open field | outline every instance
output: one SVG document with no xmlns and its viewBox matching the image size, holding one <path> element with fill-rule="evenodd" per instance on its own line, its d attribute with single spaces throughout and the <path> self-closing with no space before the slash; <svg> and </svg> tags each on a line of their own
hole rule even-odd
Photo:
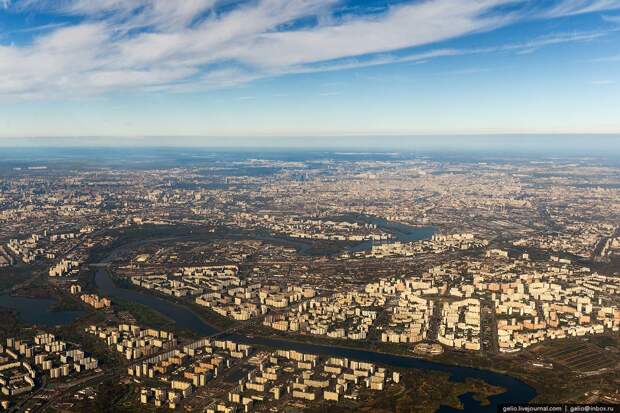
<svg viewBox="0 0 620 413">
<path fill-rule="evenodd" d="M 560 345 L 552 342 L 547 343 L 538 350 L 541 356 L 555 364 L 559 364 L 575 372 L 582 373 L 596 372 L 603 369 L 616 367 L 620 360 L 616 355 L 588 341 L 582 340 L 569 342 L 565 342 Z"/>
</svg>

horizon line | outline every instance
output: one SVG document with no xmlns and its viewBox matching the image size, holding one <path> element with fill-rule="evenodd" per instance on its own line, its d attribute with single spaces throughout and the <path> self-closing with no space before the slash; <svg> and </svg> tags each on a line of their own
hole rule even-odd
<svg viewBox="0 0 620 413">
<path fill-rule="evenodd" d="M 263 150 L 272 151 L 283 150 L 294 151 L 311 150 L 318 151 L 377 152 L 460 152 L 531 153 L 601 155 L 609 155 L 615 158 L 620 154 L 620 134 L 505 134 L 483 135 L 472 134 L 464 135 L 410 135 L 392 136 L 378 135 L 356 136 L 318 136 L 258 137 L 238 136 L 232 137 L 196 136 L 73 137 L 24 138 L 20 139 L 0 138 L 0 148 L 7 150 L 43 150 L 56 151 L 66 149 L 189 149 L 232 150 Z"/>
<path fill-rule="evenodd" d="M 155 139 L 255 139 L 287 139 L 314 138 L 318 139 L 337 138 L 409 138 L 413 139 L 431 137 L 451 138 L 466 137 L 482 138 L 525 137 L 577 137 L 582 136 L 605 137 L 620 137 L 620 131 L 616 132 L 466 132 L 460 133 L 440 132 L 398 133 L 331 133 L 281 134 L 277 133 L 251 134 L 183 134 L 176 135 L 170 134 L 137 134 L 115 135 L 40 135 L 0 136 L 0 141 L 11 140 L 36 140 L 59 139 L 73 140 L 80 139 L 130 139 L 134 140 Z"/>
</svg>

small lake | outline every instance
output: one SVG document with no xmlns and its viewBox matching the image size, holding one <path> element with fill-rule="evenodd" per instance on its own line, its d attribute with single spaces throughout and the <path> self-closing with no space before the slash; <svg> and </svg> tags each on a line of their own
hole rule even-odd
<svg viewBox="0 0 620 413">
<path fill-rule="evenodd" d="M 25 323 L 49 327 L 61 325 L 66 325 L 70 324 L 85 313 L 82 311 L 67 311 L 69 310 L 54 311 L 53 307 L 56 302 L 51 299 L 21 297 L 13 296 L 6 294 L 0 297 L 0 306 L 17 311 L 19 320 Z"/>
</svg>

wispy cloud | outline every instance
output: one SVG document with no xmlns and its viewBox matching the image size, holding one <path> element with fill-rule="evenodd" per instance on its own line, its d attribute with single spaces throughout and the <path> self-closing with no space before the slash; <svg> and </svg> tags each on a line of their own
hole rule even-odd
<svg viewBox="0 0 620 413">
<path fill-rule="evenodd" d="M 444 72 L 444 74 L 451 75 L 473 75 L 483 73 L 487 73 L 493 70 L 491 68 L 481 67 L 470 67 L 472 68 L 467 68 L 455 70 L 448 71 Z"/>
<path fill-rule="evenodd" d="M 604 17 L 603 15 L 603 20 L 609 22 L 617 24 L 620 24 L 620 15 L 605 15 Z"/>
<path fill-rule="evenodd" d="M 605 80 L 595 80 L 588 82 L 592 85 L 599 86 L 611 85 L 617 83 L 613 80 L 603 79 Z"/>
<path fill-rule="evenodd" d="M 523 54 L 532 53 L 546 46 L 561 44 L 565 43 L 586 42 L 602 37 L 609 33 L 605 31 L 597 32 L 583 32 L 559 33 L 538 37 L 526 42 L 509 43 L 497 46 L 478 48 L 446 49 L 439 49 L 416 53 L 382 54 L 362 59 L 353 58 L 319 63 L 315 65 L 295 66 L 286 68 L 291 72 L 298 73 L 306 73 L 352 69 L 371 66 L 401 63 L 423 63 L 433 59 L 451 57 L 504 52 L 508 53 Z"/>
<path fill-rule="evenodd" d="M 565 0 L 558 3 L 541 14 L 546 17 L 560 17 L 610 10 L 620 9 L 620 0 Z"/>
<path fill-rule="evenodd" d="M 30 27 L 14 30 L 9 33 L 28 33 L 41 32 L 56 29 L 58 28 L 67 26 L 67 24 L 65 23 L 59 22 L 61 23 L 53 23 Z M 10 0 L 5 0 L 8 1 Z"/>
<path fill-rule="evenodd" d="M 608 56 L 602 57 L 594 59 L 593 58 L 593 62 L 597 63 L 616 62 L 620 61 L 620 53 L 617 53 L 619 54 Z"/>
<path fill-rule="evenodd" d="M 335 91 L 328 91 L 326 92 L 321 92 L 318 94 L 319 96 L 324 97 L 337 96 L 341 94 L 341 92 Z"/>
<path fill-rule="evenodd" d="M 434 59 L 474 54 L 503 52 L 530 53 L 547 46 L 571 42 L 588 41 L 604 36 L 605 32 L 577 33 L 559 33 L 524 42 L 481 48 L 458 49 L 442 48 L 428 51 L 414 51 L 420 46 L 426 47 L 465 35 L 493 30 L 525 19 L 558 17 L 620 8 L 620 0 L 556 0 L 544 7 L 530 8 L 531 0 L 429 0 L 406 3 L 366 13 L 341 15 L 332 12 L 341 5 L 339 0 L 242 0 L 231 6 L 229 0 L 185 0 L 181 2 L 164 0 L 0 0 L 0 5 L 16 13 L 35 13 L 39 11 L 59 15 L 60 22 L 25 29 L 35 33 L 32 44 L 24 46 L 0 46 L 0 95 L 10 99 L 28 99 L 54 96 L 91 95 L 109 91 L 136 89 L 150 91 L 174 90 L 179 91 L 235 86 L 261 78 L 292 73 L 305 73 L 351 69 L 360 67 L 407 62 L 419 63 Z M 316 24 L 297 26 L 294 22 L 315 16 Z M 507 6 L 523 5 L 511 12 L 500 11 Z"/>
</svg>

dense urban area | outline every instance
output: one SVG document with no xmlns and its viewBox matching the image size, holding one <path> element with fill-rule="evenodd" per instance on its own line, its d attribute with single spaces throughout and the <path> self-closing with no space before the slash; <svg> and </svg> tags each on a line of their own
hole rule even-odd
<svg viewBox="0 0 620 413">
<path fill-rule="evenodd" d="M 462 158 L 390 153 L 250 153 L 166 151 L 134 156 L 118 152 L 40 159 L 5 156 L 0 162 L 0 376 L 2 410 L 40 412 L 121 411 L 276 412 L 372 412 L 484 411 L 504 402 L 620 403 L 620 164 L 604 159 L 482 156 Z"/>
</svg>

